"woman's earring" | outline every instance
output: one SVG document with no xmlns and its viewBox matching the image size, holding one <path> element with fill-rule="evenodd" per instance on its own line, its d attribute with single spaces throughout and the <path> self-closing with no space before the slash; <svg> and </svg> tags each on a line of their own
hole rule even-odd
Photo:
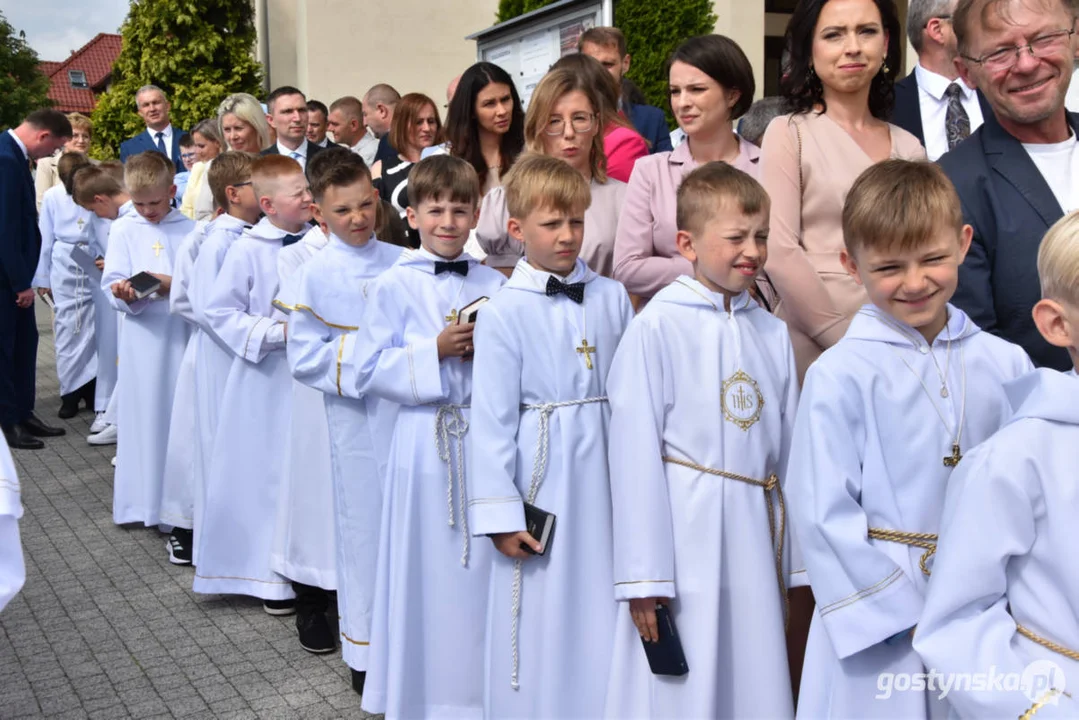
<svg viewBox="0 0 1079 720">
<path fill-rule="evenodd" d="M 880 72 L 885 75 L 887 75 L 890 73 L 890 69 L 888 65 L 886 60 L 883 60 Z"/>
</svg>

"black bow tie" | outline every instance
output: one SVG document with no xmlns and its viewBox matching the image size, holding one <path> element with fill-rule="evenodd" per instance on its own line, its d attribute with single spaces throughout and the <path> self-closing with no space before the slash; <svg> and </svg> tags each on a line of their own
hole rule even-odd
<svg viewBox="0 0 1079 720">
<path fill-rule="evenodd" d="M 585 286 L 585 282 L 569 283 L 562 283 L 553 276 L 550 276 L 547 283 L 546 290 L 546 296 L 552 296 L 562 293 L 571 300 L 579 304 L 583 303 Z"/>
<path fill-rule="evenodd" d="M 447 272 L 452 272 L 464 276 L 468 276 L 469 267 L 469 263 L 463 259 L 459 261 L 435 261 L 435 275 Z"/>
<path fill-rule="evenodd" d="M 286 234 L 282 239 L 282 246 L 285 247 L 300 241 L 303 237 L 303 234 Z"/>
</svg>

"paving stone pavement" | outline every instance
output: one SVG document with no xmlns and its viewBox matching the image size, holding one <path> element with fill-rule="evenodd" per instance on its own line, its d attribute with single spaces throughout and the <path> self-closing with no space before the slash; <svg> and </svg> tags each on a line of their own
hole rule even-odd
<svg viewBox="0 0 1079 720">
<path fill-rule="evenodd" d="M 20 525 L 27 567 L 27 583 L 0 616 L 0 718 L 98 719 L 147 718 L 309 719 L 365 717 L 339 653 L 316 657 L 299 648 L 293 618 L 269 617 L 255 599 L 220 596 L 195 596 L 191 589 L 193 570 L 169 564 L 163 535 L 154 529 L 114 526 L 111 516 L 113 446 L 94 448 L 84 442 L 92 416 L 84 411 L 71 421 L 58 421 L 59 389 L 55 371 L 53 341 L 47 307 L 38 301 L 39 339 L 36 412 L 47 422 L 67 427 L 66 437 L 46 440 L 46 450 L 14 452 L 25 512 Z"/>
</svg>

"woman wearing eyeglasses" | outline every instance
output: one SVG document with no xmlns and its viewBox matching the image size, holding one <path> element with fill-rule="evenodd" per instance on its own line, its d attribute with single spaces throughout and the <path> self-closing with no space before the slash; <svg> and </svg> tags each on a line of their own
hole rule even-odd
<svg viewBox="0 0 1079 720">
<path fill-rule="evenodd" d="M 556 67 L 539 82 L 531 98 L 524 125 L 525 143 L 528 150 L 561 159 L 582 175 L 591 185 L 591 204 L 585 214 L 584 237 L 580 256 L 596 273 L 611 276 L 615 233 L 626 190 L 625 184 L 608 177 L 598 109 L 602 104 L 597 86 L 582 74 Z M 485 264 L 498 269 L 508 276 L 523 254 L 523 247 L 507 233 L 508 214 L 503 187 L 492 189 L 484 199 L 476 232 L 479 244 L 487 254 Z"/>
</svg>

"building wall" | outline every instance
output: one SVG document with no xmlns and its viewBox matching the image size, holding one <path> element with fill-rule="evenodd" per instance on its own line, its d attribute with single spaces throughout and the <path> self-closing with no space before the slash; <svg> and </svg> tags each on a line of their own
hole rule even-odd
<svg viewBox="0 0 1079 720">
<path fill-rule="evenodd" d="M 764 95 L 765 37 L 766 31 L 764 5 L 764 0 L 713 0 L 713 11 L 717 18 L 715 32 L 728 37 L 737 42 L 745 53 L 754 70 L 754 78 L 756 90 L 755 97 L 759 98 Z"/>
</svg>

